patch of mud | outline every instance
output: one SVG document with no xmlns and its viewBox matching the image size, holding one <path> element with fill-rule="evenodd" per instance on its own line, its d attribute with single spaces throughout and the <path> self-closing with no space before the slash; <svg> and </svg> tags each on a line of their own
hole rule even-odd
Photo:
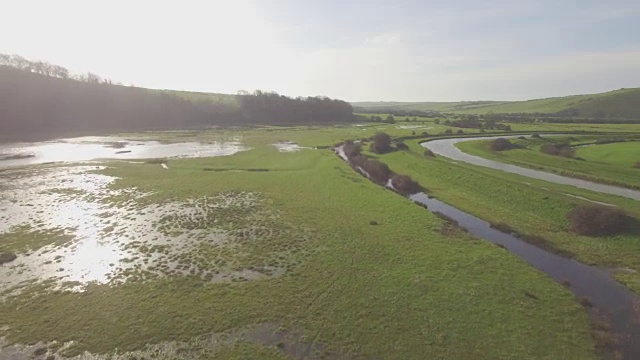
<svg viewBox="0 0 640 360">
<path fill-rule="evenodd" d="M 30 345 L 9 345 L 4 339 L 0 338 L 0 360 L 56 359 L 63 360 L 108 360 L 154 359 L 179 360 L 213 358 L 221 348 L 232 346 L 237 343 L 242 342 L 270 347 L 293 359 L 317 360 L 322 359 L 357 359 L 357 356 L 348 356 L 330 348 L 325 344 L 317 340 L 318 332 L 312 337 L 306 336 L 303 331 L 288 330 L 275 323 L 263 323 L 247 329 L 237 330 L 227 333 L 212 333 L 195 338 L 187 342 L 168 341 L 157 344 L 147 345 L 144 349 L 126 352 L 115 352 L 111 354 L 94 354 L 87 352 L 78 356 L 64 357 L 65 352 L 75 344 L 73 342 L 63 343 L 55 342 Z"/>
<path fill-rule="evenodd" d="M 142 281 L 165 276 L 196 276 L 208 281 L 241 281 L 282 275 L 288 267 L 295 265 L 296 257 L 307 238 L 304 233 L 280 220 L 278 214 L 265 208 L 265 201 L 257 194 L 246 192 L 232 192 L 184 201 L 145 204 L 145 198 L 153 194 L 143 193 L 135 189 L 113 190 L 109 186 L 117 179 L 91 172 L 102 167 L 77 166 L 40 169 L 6 170 L 0 173 L 0 242 L 0 251 L 19 242 L 10 239 L 25 239 L 25 247 L 16 251 L 17 259 L 0 267 L 0 296 L 19 292 L 23 287 L 36 283 L 55 284 L 57 288 L 81 290 L 89 283 L 103 283 L 116 284 L 128 281 Z M 291 236 L 299 238 L 294 248 L 290 247 Z"/>
<path fill-rule="evenodd" d="M 277 143 L 273 144 L 278 150 L 280 152 L 294 152 L 299 151 L 305 149 L 311 149 L 308 147 L 302 147 L 297 144 L 297 143 L 289 141 L 284 141 Z"/>
<path fill-rule="evenodd" d="M 35 143 L 17 143 L 0 145 L 0 167 L 9 167 L 60 162 L 78 162 L 102 159 L 145 159 L 179 157 L 207 157 L 231 155 L 246 149 L 237 138 L 226 141 L 219 141 L 208 143 L 191 142 L 173 143 L 163 143 L 156 141 L 129 141 L 123 138 L 113 137 L 82 137 Z"/>
</svg>

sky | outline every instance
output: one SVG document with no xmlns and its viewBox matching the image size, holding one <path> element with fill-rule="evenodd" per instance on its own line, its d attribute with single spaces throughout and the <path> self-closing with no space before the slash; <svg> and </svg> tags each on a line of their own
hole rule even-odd
<svg viewBox="0 0 640 360">
<path fill-rule="evenodd" d="M 598 92 L 640 86 L 640 0 L 544 0 L 359 1 L 255 0 L 126 0 L 0 0 L 0 53 L 20 55 L 32 60 L 43 60 L 66 67 L 75 72 L 92 72 L 123 84 L 157 88 L 226 93 L 260 89 L 296 97 L 320 95 L 352 101 L 420 101 L 517 100 Z"/>
</svg>

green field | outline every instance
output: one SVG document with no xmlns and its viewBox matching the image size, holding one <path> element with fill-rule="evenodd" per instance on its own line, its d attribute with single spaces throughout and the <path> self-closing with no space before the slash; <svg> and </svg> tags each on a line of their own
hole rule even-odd
<svg viewBox="0 0 640 360">
<path fill-rule="evenodd" d="M 640 188 L 640 175 L 638 170 L 632 166 L 640 159 L 640 144 L 637 137 L 626 136 L 631 142 L 607 144 L 595 144 L 599 137 L 544 137 L 540 139 L 516 139 L 510 140 L 520 148 L 507 151 L 497 152 L 491 151 L 489 147 L 490 141 L 479 141 L 459 143 L 457 147 L 468 153 L 495 160 L 583 179 L 631 188 Z M 564 142 L 574 144 L 594 143 L 592 145 L 576 148 L 575 158 L 568 158 L 546 154 L 540 151 L 540 147 L 545 144 Z"/>
<path fill-rule="evenodd" d="M 521 101 L 474 101 L 452 102 L 413 102 L 409 103 L 395 102 L 357 102 L 352 105 L 360 107 L 373 111 L 380 109 L 387 111 L 394 110 L 404 110 L 437 111 L 447 113 L 476 114 L 499 113 L 540 113 L 551 114 L 573 110 L 576 116 L 585 118 L 602 117 L 608 117 L 636 119 L 640 118 L 640 89 L 634 88 L 632 89 L 623 89 L 597 94 L 578 95 Z"/>
<path fill-rule="evenodd" d="M 599 194 L 569 186 L 559 185 L 472 165 L 455 162 L 439 157 L 434 158 L 424 158 L 421 145 L 411 142 L 410 151 L 394 152 L 380 157 L 391 166 L 392 170 L 410 175 L 416 179 L 436 197 L 462 210 L 494 223 L 506 224 L 521 234 L 539 236 L 546 240 L 545 246 L 558 252 L 569 254 L 586 263 L 612 268 L 627 268 L 635 271 L 617 275 L 618 279 L 628 284 L 635 292 L 640 292 L 640 277 L 637 272 L 640 268 L 640 264 L 636 255 L 640 249 L 637 234 L 628 234 L 605 238 L 592 238 L 571 233 L 565 216 L 574 205 L 589 203 L 575 196 L 618 206 L 636 216 L 640 216 L 640 209 L 635 201 L 614 196 Z"/>
<path fill-rule="evenodd" d="M 607 144 L 585 147 L 578 149 L 577 156 L 582 158 L 589 162 L 612 165 L 616 165 L 622 168 L 630 168 L 640 161 L 640 142 L 630 142 L 628 143 L 623 143 Z"/>
<path fill-rule="evenodd" d="M 295 343 L 303 344 L 317 357 L 342 356 L 388 359 L 597 359 L 588 315 L 569 290 L 501 248 L 469 237 L 415 204 L 362 178 L 328 149 L 310 149 L 281 154 L 270 144 L 289 139 L 307 147 L 329 145 L 345 139 L 368 136 L 377 130 L 354 127 L 305 128 L 301 127 L 199 132 L 143 133 L 134 137 L 167 141 L 205 141 L 238 136 L 251 150 L 228 157 L 168 160 L 169 171 L 156 164 L 113 162 L 97 173 L 118 177 L 112 190 L 135 189 L 150 195 L 138 198 L 134 207 L 212 197 L 230 193 L 253 193 L 260 199 L 257 210 L 215 214 L 216 227 L 236 232 L 255 221 L 255 211 L 270 213 L 260 224 L 281 230 L 274 236 L 244 238 L 229 248 L 207 245 L 189 259 L 205 263 L 226 260 L 220 271 L 276 266 L 286 269 L 282 275 L 217 283 L 202 279 L 198 273 L 151 278 L 133 277 L 123 284 L 92 284 L 83 293 L 52 289 L 50 284 L 27 285 L 22 292 L 0 301 L 0 333 L 10 342 L 33 344 L 40 341 L 53 353 L 63 342 L 75 342 L 61 352 L 71 355 L 84 351 L 106 354 L 144 349 L 146 345 L 174 341 L 203 358 L 280 358 Z M 635 262 L 637 249 L 625 237 L 609 241 L 565 238 L 563 213 L 574 201 L 555 191 L 571 191 L 557 186 L 549 193 L 514 179 L 437 159 L 423 159 L 417 142 L 410 141 L 411 152 L 395 152 L 381 157 L 395 170 L 413 175 L 441 199 L 486 218 L 500 217 L 506 224 L 528 219 L 521 227 L 542 229 L 556 245 L 580 252 L 580 258 L 622 263 Z M 276 324 L 258 339 L 236 333 L 259 328 L 265 324 Z M 121 196 L 116 196 L 103 202 L 124 209 L 115 219 L 130 216 Z M 207 333 L 226 340 L 211 348 L 201 337 Z M 529 198 L 520 209 L 508 198 L 515 194 Z M 594 197 L 632 208 L 633 203 L 598 195 Z M 263 339 L 282 334 L 301 334 L 273 342 Z M 396 135 L 407 134 L 408 130 L 387 127 Z M 538 210 L 549 207 L 555 210 L 536 215 Z M 630 255 L 616 259 L 624 249 Z M 596 246 L 604 255 L 596 256 Z"/>
</svg>

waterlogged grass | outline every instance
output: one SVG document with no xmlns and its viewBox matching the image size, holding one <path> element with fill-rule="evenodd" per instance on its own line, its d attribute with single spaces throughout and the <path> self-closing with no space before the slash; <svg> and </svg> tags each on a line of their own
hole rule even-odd
<svg viewBox="0 0 640 360">
<path fill-rule="evenodd" d="M 596 182 L 632 188 L 640 188 L 640 175 L 638 170 L 633 168 L 633 164 L 640 159 L 640 142 L 617 143 L 602 145 L 595 144 L 577 149 L 576 158 L 568 158 L 550 155 L 541 152 L 540 147 L 545 144 L 558 142 L 583 143 L 596 142 L 594 137 L 576 138 L 544 137 L 540 139 L 512 139 L 511 141 L 520 148 L 507 151 L 497 152 L 491 151 L 489 146 L 490 141 L 485 140 L 464 142 L 456 144 L 458 148 L 467 153 L 498 161 L 555 173 L 566 176 L 584 179 Z"/>
<path fill-rule="evenodd" d="M 0 233 L 0 253 L 16 253 L 16 254 L 32 252 L 46 246 L 60 246 L 72 241 L 74 237 L 68 234 L 66 229 L 37 229 L 28 225 L 12 227 L 9 232 Z"/>
<path fill-rule="evenodd" d="M 121 178 L 113 186 L 124 188 L 135 187 L 144 192 L 154 192 L 143 200 L 158 203 L 201 198 L 227 192 L 257 193 L 281 220 L 312 234 L 307 241 L 292 232 L 282 232 L 279 243 L 294 255 L 299 264 L 278 277 L 230 283 L 212 283 L 194 275 L 172 276 L 114 286 L 92 285 L 83 293 L 51 291 L 44 285 L 35 285 L 20 294 L 0 302 L 0 324 L 8 329 L 2 333 L 9 341 L 20 343 L 76 341 L 66 352 L 69 356 L 84 351 L 103 353 L 132 350 L 163 341 L 186 341 L 207 333 L 222 333 L 262 323 L 276 323 L 302 331 L 307 339 L 347 356 L 398 359 L 553 359 L 557 358 L 594 359 L 594 345 L 590 336 L 588 316 L 569 291 L 503 249 L 451 229 L 442 220 L 409 201 L 362 178 L 329 150 L 305 150 L 293 153 L 278 153 L 270 144 L 280 139 L 324 145 L 345 135 L 333 129 L 321 131 L 285 130 L 263 133 L 247 132 L 244 139 L 254 150 L 217 158 L 172 160 L 169 171 L 152 164 L 111 163 L 104 173 Z M 268 348 L 239 344 L 229 349 L 229 358 L 273 358 L 282 353 L 275 346 Z M 403 156 L 425 165 L 430 162 L 402 152 L 386 156 L 400 166 Z M 207 169 L 262 168 L 261 172 L 203 171 Z M 414 174 L 422 181 L 430 178 L 429 171 Z M 448 178 L 439 174 L 434 180 L 444 185 Z M 436 159 L 446 175 L 447 163 Z"/>
<path fill-rule="evenodd" d="M 640 217 L 640 208 L 634 200 L 591 192 L 573 187 L 555 184 L 472 165 L 450 161 L 443 157 L 429 158 L 422 155 L 423 148 L 415 142 L 411 142 L 410 151 L 390 153 L 381 157 L 394 171 L 410 175 L 431 192 L 437 198 L 476 216 L 496 224 L 505 224 L 522 234 L 539 236 L 545 239 L 545 245 L 559 252 L 569 254 L 586 263 L 611 267 L 629 268 L 632 272 L 616 275 L 618 279 L 630 286 L 635 292 L 640 292 L 640 261 L 637 256 L 640 251 L 640 234 L 630 233 L 616 236 L 593 238 L 570 233 L 566 214 L 577 204 L 590 204 L 579 197 L 614 205 L 625 210 L 636 217 Z"/>
</svg>

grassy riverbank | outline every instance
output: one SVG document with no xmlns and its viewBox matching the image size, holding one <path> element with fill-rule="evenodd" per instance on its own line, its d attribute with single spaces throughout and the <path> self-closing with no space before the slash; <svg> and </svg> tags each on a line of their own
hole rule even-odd
<svg viewBox="0 0 640 360">
<path fill-rule="evenodd" d="M 559 185 L 486 168 L 452 161 L 442 157 L 430 158 L 422 156 L 423 148 L 416 142 L 410 142 L 410 151 L 399 151 L 383 155 L 379 158 L 391 166 L 392 170 L 411 175 L 439 199 L 481 218 L 496 224 L 505 224 L 522 234 L 537 236 L 547 240 L 540 244 L 557 252 L 569 254 L 581 261 L 614 269 L 623 268 L 628 269 L 614 276 L 628 285 L 636 292 L 640 292 L 640 263 L 636 255 L 640 250 L 640 235 L 636 232 L 611 237 L 593 238 L 577 235 L 570 232 L 566 215 L 572 207 L 578 204 L 590 204 L 587 199 L 617 206 L 640 218 L 640 209 L 635 201 L 619 197 L 601 194 L 569 186 Z"/>
<path fill-rule="evenodd" d="M 473 141 L 456 144 L 458 148 L 467 153 L 498 161 L 517 165 L 601 183 L 636 189 L 640 189 L 640 170 L 634 167 L 635 162 L 640 161 L 640 137 L 627 136 L 629 140 L 636 140 L 631 142 L 620 142 L 609 144 L 596 144 L 598 140 L 606 140 L 607 136 L 593 137 L 543 137 L 539 139 L 515 139 L 511 140 L 518 148 L 512 150 L 496 152 L 490 149 L 490 140 Z M 540 150 L 543 145 L 556 143 L 578 144 L 593 143 L 593 145 L 575 148 L 575 156 L 570 158 L 545 154 Z"/>
<path fill-rule="evenodd" d="M 595 353 L 588 316 L 569 291 L 505 250 L 448 228 L 442 220 L 400 196 L 384 190 L 356 174 L 329 150 L 309 149 L 283 154 L 270 144 L 289 139 L 305 146 L 325 146 L 357 134 L 370 135 L 374 129 L 339 128 L 235 130 L 222 133 L 159 133 L 139 135 L 167 141 L 207 140 L 223 136 L 237 136 L 253 150 L 219 158 L 169 160 L 167 171 L 157 164 L 113 162 L 98 173 L 119 177 L 112 189 L 135 189 L 150 194 L 134 201 L 144 205 L 208 198 L 223 193 L 253 193 L 260 199 L 261 210 L 270 213 L 271 224 L 287 229 L 263 244 L 265 237 L 233 238 L 229 247 L 211 245 L 201 254 L 202 260 L 223 258 L 236 269 L 246 266 L 285 265 L 283 275 L 215 283 L 194 275 L 175 275 L 115 284 L 92 284 L 83 292 L 55 291 L 43 284 L 27 286 L 21 294 L 0 301 L 0 333 L 10 341 L 25 344 L 74 341 L 67 353 L 128 351 L 167 341 L 189 342 L 207 332 L 231 336 L 242 329 L 253 329 L 262 324 L 276 324 L 277 333 L 302 333 L 296 340 L 258 341 L 245 335 L 239 345 L 214 349 L 211 355 L 220 358 L 273 358 L 290 352 L 295 342 L 305 345 L 316 355 L 333 356 L 418 359 L 546 359 L 555 358 L 594 359 Z M 490 176 L 440 159 L 428 160 L 414 153 L 400 152 L 382 156 L 394 170 L 412 175 L 446 201 L 455 205 L 496 198 L 477 211 L 486 216 L 491 206 L 506 204 L 511 191 L 498 196 L 493 183 L 476 180 Z M 221 215 L 213 227 L 238 231 L 254 214 L 240 211 L 231 216 Z M 567 205 L 552 194 L 550 202 L 560 214 Z M 129 216 L 127 206 L 114 213 L 113 221 Z M 105 200 L 105 205 L 122 203 L 121 196 Z M 518 196 L 541 196 L 535 190 Z M 529 216 L 533 209 L 511 214 Z M 496 212 L 511 213 L 513 208 L 508 206 Z M 558 223 L 543 216 L 538 222 Z M 485 189 L 485 195 L 471 195 L 479 190 Z M 264 333 L 259 339 L 277 338 Z M 277 244 L 277 251 L 269 248 L 267 244 Z"/>
</svg>

